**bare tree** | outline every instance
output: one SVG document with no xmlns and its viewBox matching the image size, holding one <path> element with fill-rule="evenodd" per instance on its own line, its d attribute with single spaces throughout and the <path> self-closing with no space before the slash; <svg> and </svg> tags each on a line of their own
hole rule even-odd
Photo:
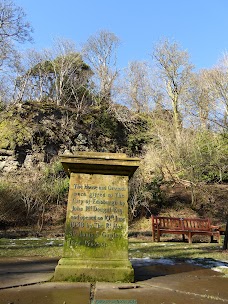
<svg viewBox="0 0 228 304">
<path fill-rule="evenodd" d="M 173 121 L 175 130 L 179 131 L 181 127 L 181 116 L 180 109 L 181 101 L 183 101 L 183 97 L 186 93 L 188 89 L 189 85 L 189 81 L 191 76 L 191 72 L 193 67 L 189 62 L 189 56 L 187 52 L 180 49 L 179 45 L 175 42 L 171 42 L 167 39 L 160 42 L 155 46 L 153 54 L 153 58 L 154 58 L 158 68 L 158 75 L 163 81 L 165 85 L 165 90 L 170 101 L 173 113 Z"/>
<path fill-rule="evenodd" d="M 14 4 L 13 1 L 7 0 L 1 0 L 0 3 L 0 67 L 2 68 L 4 62 L 8 61 L 9 64 L 14 58 L 16 50 L 13 42 L 23 43 L 26 41 L 31 41 L 31 32 L 32 30 L 30 24 L 25 20 L 26 16 L 22 8 L 19 7 Z"/>
<path fill-rule="evenodd" d="M 228 56 L 227 52 L 221 60 L 220 60 L 219 64 L 212 69 L 204 71 L 206 77 L 205 78 L 208 85 L 210 89 L 213 93 L 214 99 L 217 105 L 217 118 L 216 122 L 221 126 L 225 128 L 227 128 L 228 124 Z"/>
<path fill-rule="evenodd" d="M 75 46 L 71 41 L 67 40 L 59 39 L 55 43 L 51 49 L 39 52 L 32 50 L 26 53 L 25 57 L 24 66 L 16 80 L 15 87 L 15 99 L 18 101 L 29 100 L 33 100 L 41 102 L 48 100 L 54 102 L 58 105 L 63 105 L 70 104 L 75 106 L 80 113 L 91 104 L 92 100 L 89 95 L 88 80 L 91 77 L 92 73 L 88 65 L 83 62 L 81 54 L 76 51 Z"/>
<path fill-rule="evenodd" d="M 202 70 L 197 73 L 192 74 L 191 84 L 189 88 L 189 101 L 186 105 L 187 110 L 187 114 L 189 114 L 194 127 L 200 126 L 200 128 L 206 130 L 210 128 L 212 124 L 216 106 L 215 105 L 215 101 L 212 90 L 208 84 L 207 77 L 208 79 L 207 71 Z"/>
<path fill-rule="evenodd" d="M 85 44 L 83 48 L 83 53 L 85 58 L 88 62 L 94 73 L 95 81 L 97 85 L 98 89 L 97 89 L 101 102 L 103 101 L 110 102 L 110 98 L 114 87 L 114 83 L 116 79 L 118 74 L 118 70 L 116 64 L 117 58 L 117 49 L 120 43 L 119 38 L 113 33 L 103 30 L 102 30 L 95 35 L 90 37 Z"/>
<path fill-rule="evenodd" d="M 30 50 L 26 51 L 23 55 L 22 61 L 17 70 L 14 81 L 14 93 L 13 100 L 16 102 L 21 102 L 25 100 L 31 100 L 40 101 L 43 99 L 44 95 L 48 90 L 49 85 L 46 83 L 51 81 L 46 72 L 48 70 L 45 66 L 46 59 L 47 59 L 45 54 L 43 51 L 39 52 L 33 49 Z"/>
<path fill-rule="evenodd" d="M 138 113 L 143 112 L 148 112 L 152 105 L 154 96 L 154 92 L 151 81 L 151 73 L 150 68 L 147 62 L 134 61 L 134 62 L 129 63 L 128 67 L 125 71 L 122 82 L 120 91 L 122 91 L 122 97 L 126 104 L 130 106 L 130 108 Z"/>
<path fill-rule="evenodd" d="M 75 44 L 71 41 L 64 39 L 59 39 L 55 41 L 54 47 L 49 56 L 50 60 L 55 76 L 55 80 L 56 104 L 67 104 L 73 99 L 76 101 L 75 104 L 80 107 L 82 101 L 84 101 L 85 95 L 83 94 L 78 97 L 78 91 L 86 88 L 88 84 L 88 80 L 92 75 L 91 68 L 83 62 L 81 54 L 78 52 L 76 50 Z"/>
<path fill-rule="evenodd" d="M 1 82 L 0 91 L 0 103 L 6 103 L 12 101 L 13 92 L 13 88 L 12 84 L 14 83 L 15 71 L 17 70 L 20 63 L 20 55 L 15 44 L 33 40 L 31 37 L 32 30 L 30 24 L 26 20 L 26 16 L 23 9 L 14 4 L 14 2 L 9 0 L 0 0 L 0 84 Z"/>
</svg>

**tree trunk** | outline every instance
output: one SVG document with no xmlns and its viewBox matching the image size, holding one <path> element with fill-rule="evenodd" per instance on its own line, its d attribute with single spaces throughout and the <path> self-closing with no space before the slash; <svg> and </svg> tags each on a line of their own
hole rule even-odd
<svg viewBox="0 0 228 304">
<path fill-rule="evenodd" d="M 227 250 L 228 248 L 228 218 L 227 220 L 225 234 L 225 236 L 223 246 L 223 250 Z"/>
</svg>

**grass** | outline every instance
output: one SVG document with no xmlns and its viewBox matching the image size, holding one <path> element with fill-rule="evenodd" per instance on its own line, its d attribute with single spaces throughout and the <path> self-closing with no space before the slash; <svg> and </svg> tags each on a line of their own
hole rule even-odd
<svg viewBox="0 0 228 304">
<path fill-rule="evenodd" d="M 195 243 L 191 244 L 175 241 L 177 242 L 169 242 L 169 241 L 157 243 L 151 242 L 150 238 L 129 238 L 129 258 L 151 258 L 155 259 L 163 257 L 164 258 L 187 259 L 206 258 L 220 260 L 228 260 L 228 251 L 222 251 L 222 245 L 215 243 Z M 36 256 L 46 256 L 44 257 L 62 256 L 63 242 L 63 238 L 50 239 L 44 238 L 35 238 L 13 239 L 2 238 L 0 241 L 0 257 Z"/>
<path fill-rule="evenodd" d="M 221 272 L 228 276 L 228 251 L 222 251 L 222 245 L 217 243 L 198 242 L 196 243 L 190 244 L 178 241 L 169 242 L 171 241 L 155 243 L 131 238 L 129 245 L 129 258 L 150 259 L 172 259 L 174 263 L 181 262 L 187 262 L 204 267 L 216 269 Z"/>
<path fill-rule="evenodd" d="M 222 250 L 222 246 L 217 243 L 196 243 L 190 244 L 182 242 L 165 242 L 155 243 L 151 242 L 139 241 L 135 239 L 131 239 L 129 245 L 129 252 L 130 258 L 162 258 L 160 257 L 167 258 L 184 259 L 205 258 L 220 259 L 218 260 L 228 259 L 228 252 Z"/>
<path fill-rule="evenodd" d="M 63 239 L 58 239 L 36 238 L 13 239 L 11 239 L 1 238 L 3 239 L 0 239 L 0 257 L 10 257 L 31 256 L 54 257 L 59 257 L 62 255 L 63 243 Z"/>
</svg>

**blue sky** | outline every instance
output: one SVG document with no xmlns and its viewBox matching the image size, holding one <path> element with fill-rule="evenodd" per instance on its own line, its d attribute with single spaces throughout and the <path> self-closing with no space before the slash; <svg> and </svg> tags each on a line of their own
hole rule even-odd
<svg viewBox="0 0 228 304">
<path fill-rule="evenodd" d="M 119 67 L 124 67 L 128 65 L 128 62 L 135 60 L 145 60 L 150 59 L 150 54 L 154 44 L 164 37 L 175 40 L 181 47 L 189 52 L 191 62 L 195 65 L 196 69 L 207 68 L 213 67 L 222 56 L 225 51 L 228 51 L 228 0 L 121 0 L 46 0 L 14 0 L 15 3 L 23 8 L 27 15 L 27 19 L 31 24 L 34 30 L 34 44 L 28 47 L 39 49 L 51 46 L 53 38 L 58 37 L 63 37 L 74 41 L 78 47 L 86 41 L 90 35 L 94 34 L 99 30 L 104 29 L 115 33 L 122 41 L 118 56 L 118 63 Z"/>
</svg>

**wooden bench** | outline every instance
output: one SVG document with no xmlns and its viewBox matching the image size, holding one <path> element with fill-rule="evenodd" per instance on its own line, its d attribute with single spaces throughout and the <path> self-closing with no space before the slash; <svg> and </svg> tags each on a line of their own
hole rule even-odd
<svg viewBox="0 0 228 304">
<path fill-rule="evenodd" d="M 153 241 L 157 240 L 159 242 L 162 234 L 180 234 L 183 236 L 183 240 L 185 240 L 185 234 L 188 238 L 188 242 L 192 244 L 192 236 L 197 234 L 200 235 L 207 235 L 211 237 L 211 241 L 213 241 L 213 236 L 217 237 L 218 242 L 221 243 L 221 238 L 219 228 L 219 226 L 215 226 L 211 225 L 210 219 L 192 218 L 179 218 L 167 217 L 153 216 L 152 214 L 152 235 Z"/>
</svg>

